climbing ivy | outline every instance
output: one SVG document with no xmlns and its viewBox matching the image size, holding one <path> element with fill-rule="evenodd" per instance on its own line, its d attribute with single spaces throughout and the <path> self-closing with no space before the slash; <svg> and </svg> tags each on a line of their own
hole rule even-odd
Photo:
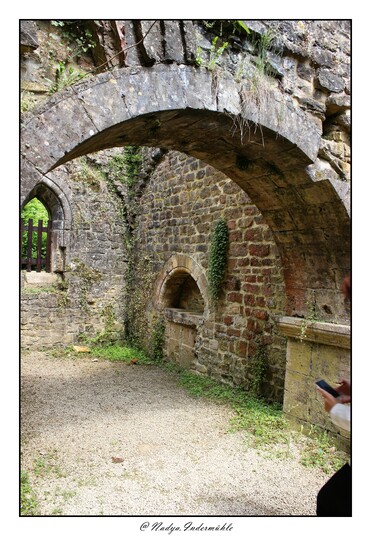
<svg viewBox="0 0 371 536">
<path fill-rule="evenodd" d="M 117 180 L 126 186 L 129 199 L 133 199 L 136 195 L 136 191 L 135 187 L 138 181 L 138 176 L 142 163 L 142 152 L 141 147 L 133 146 L 127 146 L 121 154 L 117 154 L 110 159 L 109 164 L 110 174 L 111 180 Z"/>
<path fill-rule="evenodd" d="M 165 341 L 165 323 L 163 317 L 158 318 L 154 319 L 153 323 L 151 345 L 150 351 L 151 355 L 151 358 L 157 361 L 163 359 L 163 353 Z"/>
<path fill-rule="evenodd" d="M 218 300 L 227 264 L 229 239 L 229 235 L 227 223 L 223 219 L 219 219 L 216 224 L 212 234 L 209 255 L 209 261 L 207 274 L 209 290 L 212 302 L 215 304 Z"/>
<path fill-rule="evenodd" d="M 267 351 L 264 346 L 259 346 L 256 351 L 249 361 L 249 365 L 251 376 L 249 388 L 250 393 L 257 397 L 261 396 L 261 389 L 263 384 L 266 379 L 267 374 L 268 370 L 268 364 Z"/>
</svg>

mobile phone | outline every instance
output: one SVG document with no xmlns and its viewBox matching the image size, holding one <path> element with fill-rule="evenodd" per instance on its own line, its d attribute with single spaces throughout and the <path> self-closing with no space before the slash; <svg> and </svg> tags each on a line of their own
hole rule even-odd
<svg viewBox="0 0 371 536">
<path fill-rule="evenodd" d="M 335 398 L 340 396 L 340 394 L 331 387 L 327 382 L 322 379 L 320 379 L 315 382 L 320 388 L 324 390 L 330 394 Z"/>
</svg>

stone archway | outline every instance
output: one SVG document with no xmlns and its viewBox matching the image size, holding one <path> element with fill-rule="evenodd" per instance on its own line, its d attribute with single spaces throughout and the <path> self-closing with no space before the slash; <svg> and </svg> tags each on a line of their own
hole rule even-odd
<svg viewBox="0 0 371 536">
<path fill-rule="evenodd" d="M 67 252 L 69 240 L 69 235 L 72 225 L 72 212 L 70 203 L 66 195 L 57 182 L 43 175 L 28 193 L 24 187 L 23 195 L 22 208 L 33 198 L 39 199 L 48 210 L 52 224 L 51 239 L 51 271 L 54 273 L 63 273 L 65 269 Z"/>
<path fill-rule="evenodd" d="M 244 99 L 243 89 L 228 72 L 215 76 L 207 70 L 181 65 L 156 65 L 150 68 L 135 67 L 102 74 L 52 97 L 36 113 L 25 118 L 21 134 L 22 172 L 25 182 L 47 176 L 58 166 L 76 157 L 106 148 L 132 144 L 164 147 L 185 152 L 206 162 L 223 172 L 245 190 L 262 213 L 273 233 L 283 261 L 287 298 L 287 314 L 301 316 L 306 315 L 309 289 L 314 295 L 318 304 L 336 312 L 341 299 L 340 287 L 342 278 L 350 263 L 350 227 L 349 216 L 343 200 L 343 185 L 321 179 L 317 173 L 312 180 L 307 167 L 316 161 L 321 134 L 313 120 L 295 105 L 272 90 L 263 109 L 252 99 Z"/>
</svg>

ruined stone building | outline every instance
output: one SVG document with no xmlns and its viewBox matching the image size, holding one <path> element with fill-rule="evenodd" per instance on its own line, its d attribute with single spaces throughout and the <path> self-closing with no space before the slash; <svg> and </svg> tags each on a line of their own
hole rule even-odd
<svg viewBox="0 0 371 536">
<path fill-rule="evenodd" d="M 331 426 L 319 411 L 312 382 L 321 375 L 331 382 L 349 371 L 349 316 L 341 291 L 342 278 L 350 271 L 350 20 L 175 21 L 85 21 L 85 34 L 94 44 L 91 55 L 72 56 L 64 28 L 47 21 L 21 21 L 21 86 L 22 110 L 21 151 L 21 208 L 35 197 L 45 205 L 52 223 L 50 273 L 22 272 L 21 339 L 23 348 L 69 345 L 94 339 L 119 340 L 130 334 L 151 353 L 161 334 L 163 357 L 193 371 L 245 389 L 255 389 L 269 400 L 283 402 L 285 411 L 298 422 Z M 228 233 L 228 249 L 223 281 L 216 301 L 210 294 L 210 251 L 219 221 L 225 222 Z"/>
</svg>

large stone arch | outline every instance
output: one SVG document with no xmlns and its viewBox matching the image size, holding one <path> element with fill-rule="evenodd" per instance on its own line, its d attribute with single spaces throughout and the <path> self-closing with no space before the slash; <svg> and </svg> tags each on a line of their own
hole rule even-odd
<svg viewBox="0 0 371 536">
<path fill-rule="evenodd" d="M 53 169 L 79 156 L 114 146 L 137 145 L 158 146 L 182 151 L 206 162 L 224 173 L 243 188 L 260 210 L 273 233 L 283 261 L 287 296 L 287 315 L 306 315 L 309 290 L 319 304 L 336 311 L 341 299 L 340 284 L 350 262 L 350 226 L 348 212 L 343 199 L 347 193 L 343 183 L 322 179 L 321 173 L 309 173 L 307 168 L 316 162 L 321 135 L 318 125 L 286 96 L 273 90 L 264 94 L 264 106 L 259 99 L 251 98 L 227 71 L 217 75 L 206 70 L 182 65 L 156 65 L 150 68 L 140 67 L 121 69 L 94 77 L 50 98 L 34 113 L 25 117 L 21 134 L 22 172 L 25 181 L 36 175 L 51 177 Z"/>
</svg>

